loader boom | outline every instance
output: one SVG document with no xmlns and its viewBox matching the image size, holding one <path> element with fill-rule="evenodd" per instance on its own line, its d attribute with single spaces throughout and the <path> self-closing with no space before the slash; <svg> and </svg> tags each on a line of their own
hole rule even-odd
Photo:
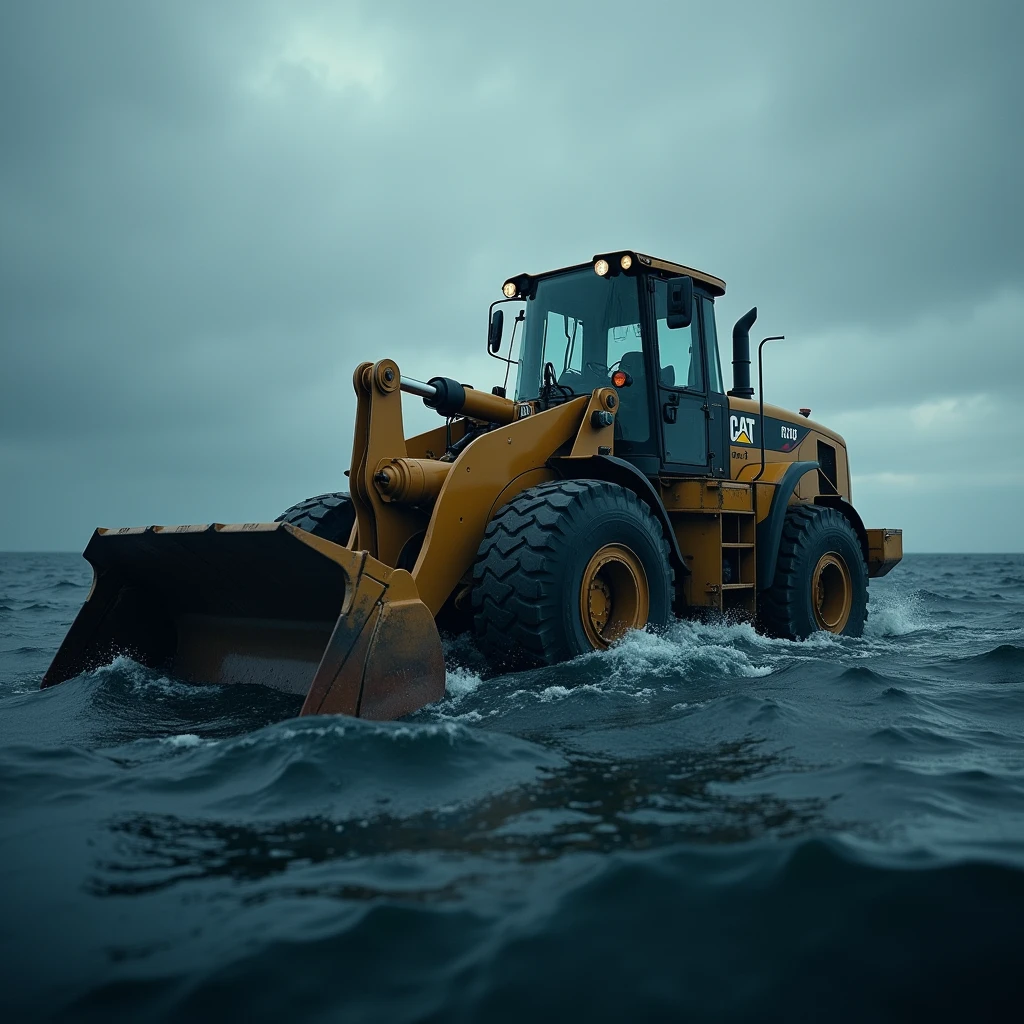
<svg viewBox="0 0 1024 1024">
<path fill-rule="evenodd" d="M 526 487 L 557 476 L 545 463 L 560 449 L 587 454 L 612 443 L 611 414 L 594 419 L 593 412 L 615 410 L 616 396 L 610 387 L 518 420 L 516 403 L 466 388 L 457 396 L 460 410 L 499 420 L 451 461 L 409 455 L 432 441 L 427 435 L 405 442 L 399 371 L 393 360 L 361 364 L 353 375 L 358 407 L 350 477 L 357 520 L 346 548 L 286 524 L 266 523 L 97 530 L 84 555 L 94 567 L 94 587 L 41 683 L 48 688 L 125 654 L 146 665 L 195 683 L 262 684 L 306 696 L 300 714 L 339 713 L 382 720 L 400 717 L 443 696 L 445 673 L 435 617 L 470 571 L 481 536 L 494 511 Z"/>
</svg>

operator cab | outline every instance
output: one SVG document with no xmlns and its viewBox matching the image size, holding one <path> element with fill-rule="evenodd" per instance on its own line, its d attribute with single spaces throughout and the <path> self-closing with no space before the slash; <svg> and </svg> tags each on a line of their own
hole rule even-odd
<svg viewBox="0 0 1024 1024">
<path fill-rule="evenodd" d="M 615 426 L 615 453 L 651 477 L 663 474 L 726 476 L 728 465 L 728 404 L 721 374 L 714 315 L 714 298 L 724 294 L 725 282 L 704 273 L 630 251 L 595 256 L 594 262 L 540 275 L 521 275 L 504 282 L 505 302 L 522 302 L 526 314 L 518 354 L 511 354 L 518 367 L 515 399 L 552 404 L 608 386 L 616 386 L 620 401 Z"/>
</svg>

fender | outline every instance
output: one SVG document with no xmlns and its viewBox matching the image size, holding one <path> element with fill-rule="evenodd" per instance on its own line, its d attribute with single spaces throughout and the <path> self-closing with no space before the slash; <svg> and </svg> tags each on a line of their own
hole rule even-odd
<svg viewBox="0 0 1024 1024">
<path fill-rule="evenodd" d="M 660 496 L 648 478 L 632 464 L 623 459 L 608 455 L 597 455 L 580 457 L 552 457 L 547 464 L 564 478 L 597 479 L 617 484 L 634 492 L 640 500 L 647 504 L 662 526 L 670 547 L 670 555 L 674 568 L 683 575 L 691 575 L 683 559 L 669 514 Z"/>
<path fill-rule="evenodd" d="M 756 567 L 757 589 L 761 591 L 768 589 L 774 581 L 778 555 L 788 502 L 801 478 L 807 473 L 820 468 L 819 461 L 802 461 L 792 463 L 787 469 L 776 487 L 768 516 L 756 528 Z"/>
<path fill-rule="evenodd" d="M 865 558 L 865 562 L 869 562 L 869 543 L 866 529 L 859 514 L 853 506 L 839 495 L 819 495 L 814 500 L 814 504 L 834 508 L 846 517 L 857 534 Z"/>
</svg>

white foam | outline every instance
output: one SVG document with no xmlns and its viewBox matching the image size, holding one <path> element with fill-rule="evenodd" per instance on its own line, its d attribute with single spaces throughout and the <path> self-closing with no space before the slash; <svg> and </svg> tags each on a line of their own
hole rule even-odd
<svg viewBox="0 0 1024 1024">
<path fill-rule="evenodd" d="M 450 715 L 440 711 L 437 712 L 438 717 L 446 721 L 469 723 L 477 723 L 483 721 L 486 716 L 475 710 L 471 710 L 464 713 Z M 492 715 L 497 712 L 491 712 Z"/>
<path fill-rule="evenodd" d="M 552 685 L 540 691 L 538 695 L 539 699 L 543 701 L 549 701 L 561 699 L 570 696 L 573 690 L 564 686 L 558 685 Z M 583 688 L 593 690 L 595 687 L 589 686 Z"/>
<path fill-rule="evenodd" d="M 468 669 L 458 666 L 453 666 L 446 671 L 445 695 L 454 699 L 460 699 L 473 692 L 481 685 L 483 681 L 480 675 Z"/>
<path fill-rule="evenodd" d="M 395 741 L 414 740 L 426 737 L 443 736 L 452 746 L 459 739 L 475 738 L 475 734 L 453 721 L 446 721 L 430 723 L 411 723 L 352 719 L 345 717 L 323 716 L 323 722 L 318 718 L 317 724 L 304 724 L 300 727 L 284 726 L 272 726 L 268 727 L 276 737 L 286 741 L 299 740 L 309 736 L 340 738 L 370 734 Z M 240 737 L 232 741 L 235 746 L 245 747 L 262 741 L 263 731 Z"/>
<path fill-rule="evenodd" d="M 628 634 L 608 652 L 584 657 L 603 659 L 615 677 L 629 679 L 672 676 L 687 679 L 705 678 L 709 676 L 755 678 L 770 674 L 773 668 L 758 656 L 756 663 L 738 644 L 764 648 L 766 638 L 759 637 L 749 625 L 726 624 L 704 625 L 678 620 L 662 635 L 636 631 Z"/>
<path fill-rule="evenodd" d="M 161 741 L 170 746 L 177 748 L 193 748 L 201 745 L 205 742 L 213 742 L 211 741 L 205 741 L 196 734 L 186 733 L 163 738 Z"/>
</svg>

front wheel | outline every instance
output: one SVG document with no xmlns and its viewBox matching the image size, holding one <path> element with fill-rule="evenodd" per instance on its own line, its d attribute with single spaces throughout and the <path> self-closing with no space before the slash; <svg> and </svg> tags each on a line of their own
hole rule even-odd
<svg viewBox="0 0 1024 1024">
<path fill-rule="evenodd" d="M 759 598 L 759 619 L 762 629 L 771 635 L 794 640 L 805 639 L 817 630 L 852 636 L 861 636 L 867 616 L 867 569 L 858 537 L 848 520 L 835 509 L 809 505 L 798 505 L 787 508 L 774 582 Z"/>
<path fill-rule="evenodd" d="M 495 666 L 514 667 L 563 662 L 588 651 L 605 649 L 632 629 L 666 626 L 671 615 L 673 584 L 668 545 L 659 522 L 633 492 L 614 484 L 593 480 L 567 480 L 543 484 L 526 490 L 501 509 L 488 526 L 479 549 L 473 575 L 472 603 L 477 644 Z"/>
<path fill-rule="evenodd" d="M 355 509 L 348 494 L 344 492 L 333 492 L 312 497 L 291 507 L 279 516 L 275 521 L 288 523 L 324 539 L 343 546 L 347 545 L 355 519 Z"/>
</svg>

